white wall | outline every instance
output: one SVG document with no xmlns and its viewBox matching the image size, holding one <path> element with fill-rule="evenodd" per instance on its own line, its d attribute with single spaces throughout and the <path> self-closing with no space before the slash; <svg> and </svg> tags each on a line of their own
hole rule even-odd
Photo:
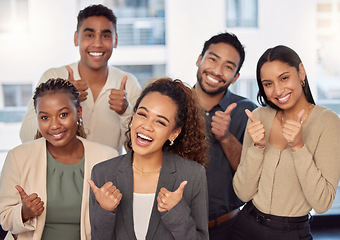
<svg viewBox="0 0 340 240">
<path fill-rule="evenodd" d="M 73 36 L 76 26 L 76 18 L 75 1 L 63 0 L 56 1 L 50 0 L 30 0 L 29 7 L 30 29 L 29 33 L 15 32 L 8 34 L 0 34 L 0 51 L 2 56 L 0 60 L 1 71 L 0 82 L 5 83 L 18 83 L 37 82 L 42 74 L 47 68 L 71 62 L 77 59 L 77 50 L 73 45 Z"/>
<path fill-rule="evenodd" d="M 257 59 L 267 48 L 279 44 L 289 45 L 299 53 L 305 65 L 309 77 L 313 86 L 315 79 L 316 50 L 315 27 L 316 23 L 315 12 L 315 0 L 259 0 L 259 28 L 253 29 L 240 29 L 234 28 L 226 29 L 225 25 L 226 0 L 185 0 L 166 0 L 166 46 L 151 46 L 133 47 L 119 46 L 113 53 L 110 63 L 118 65 L 123 64 L 166 64 L 167 75 L 194 84 L 196 80 L 196 68 L 195 63 L 205 41 L 213 35 L 227 30 L 235 33 L 246 48 L 246 58 L 239 81 L 255 78 L 255 70 Z M 57 67 L 78 60 L 78 50 L 73 44 L 73 36 L 76 26 L 76 18 L 79 6 L 77 0 L 29 0 L 30 31 L 28 35 L 20 32 L 5 35 L 0 33 L 0 51 L 2 55 L 0 62 L 1 69 L 0 82 L 10 83 L 37 82 L 44 71 L 51 67 Z"/>
<path fill-rule="evenodd" d="M 214 35 L 221 32 L 228 31 L 235 33 L 241 42 L 245 47 L 246 57 L 239 81 L 243 79 L 255 79 L 256 71 L 256 64 L 258 59 L 267 48 L 281 44 L 289 46 L 298 52 L 307 70 L 308 76 L 314 88 L 315 82 L 316 50 L 316 35 L 315 31 L 316 25 L 315 4 L 315 0 L 259 0 L 259 27 L 255 29 L 245 28 L 226 28 L 225 20 L 226 8 L 224 0 L 209 1 L 207 0 L 187 1 L 177 0 L 167 0 L 167 52 L 169 61 L 167 67 L 168 73 L 172 76 L 178 77 L 192 84 L 196 81 L 196 70 L 195 62 L 203 47 L 204 42 Z"/>
<path fill-rule="evenodd" d="M 166 22 L 167 24 L 166 32 L 167 48 L 167 59 L 169 59 L 167 66 L 168 74 L 172 77 L 181 79 L 191 84 L 196 83 L 196 74 L 197 68 L 195 64 L 198 57 L 203 47 L 204 42 L 212 36 L 225 30 L 225 24 L 223 13 L 225 9 L 224 4 L 225 0 L 216 0 L 212 1 L 206 0 L 184 1 L 180 0 L 167 0 Z"/>
</svg>

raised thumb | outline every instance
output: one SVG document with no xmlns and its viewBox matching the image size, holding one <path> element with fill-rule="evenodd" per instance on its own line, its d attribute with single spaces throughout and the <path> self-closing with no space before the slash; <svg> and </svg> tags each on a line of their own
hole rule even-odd
<svg viewBox="0 0 340 240">
<path fill-rule="evenodd" d="M 176 193 L 182 194 L 184 191 L 184 189 L 186 185 L 188 182 L 187 181 L 183 181 L 175 192 Z"/>
<path fill-rule="evenodd" d="M 128 77 L 126 76 L 124 76 L 121 82 L 120 89 L 121 90 L 126 90 L 126 84 Z"/>
<path fill-rule="evenodd" d="M 92 180 L 89 179 L 87 180 L 93 192 L 96 193 L 98 189 L 98 188 Z"/>
<path fill-rule="evenodd" d="M 74 76 L 73 71 L 70 66 L 66 66 L 66 68 L 68 72 L 68 80 L 72 82 L 73 80 L 74 82 Z"/>
<path fill-rule="evenodd" d="M 297 117 L 297 122 L 301 123 L 301 121 L 305 111 L 303 108 L 298 114 Z"/>
<path fill-rule="evenodd" d="M 20 195 L 21 199 L 23 199 L 27 197 L 28 197 L 28 196 L 22 187 L 18 185 L 15 186 L 15 187 L 18 191 Z"/>
</svg>

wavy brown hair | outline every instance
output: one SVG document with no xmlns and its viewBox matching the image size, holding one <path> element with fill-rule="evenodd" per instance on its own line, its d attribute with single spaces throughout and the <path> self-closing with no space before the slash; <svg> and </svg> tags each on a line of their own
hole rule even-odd
<svg viewBox="0 0 340 240">
<path fill-rule="evenodd" d="M 146 87 L 142 92 L 140 96 L 137 100 L 134 109 L 134 113 L 135 113 L 142 99 L 148 94 L 152 92 L 157 92 L 170 98 L 177 106 L 178 111 L 175 118 L 176 124 L 174 129 L 181 128 L 181 132 L 174 142 L 174 143 L 171 147 L 169 142 L 167 140 L 162 148 L 168 151 L 179 155 L 183 157 L 197 162 L 205 166 L 207 149 L 206 134 L 206 128 L 205 121 L 202 115 L 202 111 L 198 103 L 198 100 L 195 92 L 191 88 L 187 86 L 179 79 L 173 80 L 170 78 L 161 78 L 155 80 Z M 132 118 L 131 116 L 129 127 L 126 133 L 126 138 L 125 147 L 128 151 L 132 149 L 131 138 L 131 126 Z"/>
<path fill-rule="evenodd" d="M 54 78 L 52 78 L 47 81 L 42 83 L 37 87 L 36 87 L 33 98 L 35 111 L 36 111 L 37 102 L 39 97 L 42 97 L 48 94 L 51 94 L 59 92 L 68 93 L 70 97 L 78 110 L 80 106 L 79 93 L 77 89 L 72 83 L 67 80 L 60 78 L 52 79 Z M 76 134 L 81 137 L 86 138 L 86 134 L 82 123 L 82 119 L 77 122 L 78 127 L 77 128 Z M 38 129 L 37 132 L 34 138 L 37 139 L 43 137 Z"/>
</svg>

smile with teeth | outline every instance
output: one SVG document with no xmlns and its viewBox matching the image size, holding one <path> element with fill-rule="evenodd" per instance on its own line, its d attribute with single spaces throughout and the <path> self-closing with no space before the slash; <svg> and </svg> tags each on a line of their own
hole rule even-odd
<svg viewBox="0 0 340 240">
<path fill-rule="evenodd" d="M 57 134 L 50 134 L 51 137 L 55 139 L 60 139 L 65 133 L 66 132 L 61 132 Z"/>
<path fill-rule="evenodd" d="M 89 55 L 96 57 L 102 56 L 104 53 L 102 52 L 89 52 Z"/>
<path fill-rule="evenodd" d="M 140 133 L 139 134 L 138 132 L 137 137 L 150 142 L 154 140 L 153 139 Z"/>
<path fill-rule="evenodd" d="M 278 101 L 280 102 L 284 102 L 288 100 L 291 94 L 287 94 L 287 95 L 281 98 L 277 98 Z"/>
<path fill-rule="evenodd" d="M 216 83 L 219 83 L 219 81 L 209 75 L 207 75 L 207 78 L 210 82 L 218 84 Z"/>
</svg>

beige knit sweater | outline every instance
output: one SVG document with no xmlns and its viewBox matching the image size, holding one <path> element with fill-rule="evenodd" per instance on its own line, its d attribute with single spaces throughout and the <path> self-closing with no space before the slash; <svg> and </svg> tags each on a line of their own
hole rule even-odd
<svg viewBox="0 0 340 240">
<path fill-rule="evenodd" d="M 240 164 L 235 174 L 233 181 L 233 185 L 236 193 L 241 200 L 245 202 L 252 200 L 254 205 L 261 211 L 265 213 L 281 216 L 300 216 L 308 214 L 312 208 L 318 213 L 326 212 L 331 206 L 334 200 L 340 176 L 340 118 L 331 110 L 321 106 L 315 106 L 309 118 L 303 128 L 302 133 L 304 145 L 300 150 L 292 153 L 291 149 L 280 150 L 273 147 L 268 144 L 268 140 L 271 128 L 276 112 L 274 109 L 267 107 L 258 108 L 254 112 L 255 117 L 262 122 L 265 128 L 265 133 L 267 144 L 264 149 L 260 149 L 254 146 L 252 140 L 247 132 L 245 133 Z"/>
</svg>

